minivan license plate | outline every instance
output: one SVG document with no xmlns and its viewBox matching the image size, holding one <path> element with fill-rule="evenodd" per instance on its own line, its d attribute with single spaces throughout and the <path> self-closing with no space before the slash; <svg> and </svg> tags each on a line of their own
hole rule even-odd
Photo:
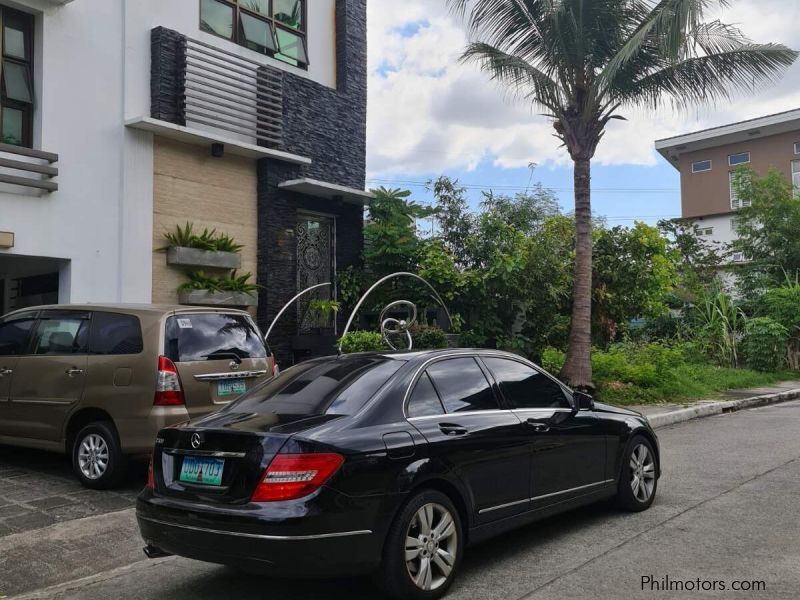
<svg viewBox="0 0 800 600">
<path fill-rule="evenodd" d="M 218 396 L 222 397 L 227 396 L 244 394 L 246 391 L 246 382 L 243 380 L 234 380 L 230 381 L 222 381 L 218 382 Z"/>
<path fill-rule="evenodd" d="M 224 465 L 224 459 L 187 456 L 184 458 L 179 479 L 183 482 L 216 486 L 220 486 L 221 482 Z"/>
</svg>

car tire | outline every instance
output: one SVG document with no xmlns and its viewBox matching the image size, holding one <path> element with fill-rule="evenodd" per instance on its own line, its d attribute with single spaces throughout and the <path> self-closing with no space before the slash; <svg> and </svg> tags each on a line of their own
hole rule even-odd
<svg viewBox="0 0 800 600">
<path fill-rule="evenodd" d="M 653 502 L 656 494 L 658 482 L 658 468 L 655 451 L 651 442 L 643 436 L 637 434 L 629 442 L 623 456 L 616 500 L 616 504 L 625 511 L 638 512 L 648 509 Z"/>
<path fill-rule="evenodd" d="M 122 452 L 118 438 L 113 424 L 106 421 L 97 421 L 87 425 L 78 432 L 74 439 L 72 449 L 72 459 L 73 469 L 80 482 L 86 487 L 94 489 L 108 489 L 117 485 L 125 475 L 127 461 Z"/>
<path fill-rule="evenodd" d="M 452 501 L 444 494 L 435 490 L 424 490 L 413 495 L 401 509 L 391 526 L 386 539 L 378 581 L 388 596 L 397 600 L 430 600 L 442 597 L 447 591 L 455 578 L 460 565 L 464 546 L 464 535 L 460 516 Z M 408 539 L 415 540 L 415 546 L 408 546 Z"/>
</svg>

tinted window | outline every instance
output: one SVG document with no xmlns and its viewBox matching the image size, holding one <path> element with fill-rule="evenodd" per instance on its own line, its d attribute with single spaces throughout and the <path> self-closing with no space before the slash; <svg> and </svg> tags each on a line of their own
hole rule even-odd
<svg viewBox="0 0 800 600">
<path fill-rule="evenodd" d="M 35 322 L 35 317 L 23 315 L 4 322 L 0 323 L 0 356 L 10 356 L 19 355 L 25 352 L 30 333 Z"/>
<path fill-rule="evenodd" d="M 33 336 L 32 351 L 33 355 L 65 355 L 86 353 L 89 322 L 88 315 L 83 313 L 66 313 L 64 314 L 47 314 L 41 318 Z"/>
<path fill-rule="evenodd" d="M 231 359 L 235 357 L 242 359 L 266 357 L 266 350 L 262 339 L 249 317 L 237 314 L 184 314 L 171 317 L 166 322 L 166 345 L 165 352 L 168 358 L 176 362 Z"/>
<path fill-rule="evenodd" d="M 484 361 L 498 382 L 505 397 L 512 403 L 515 408 L 564 408 L 569 407 L 563 388 L 547 376 L 524 364 L 511 360 L 495 358 L 485 358 Z"/>
<path fill-rule="evenodd" d="M 361 357 L 354 359 L 340 359 L 305 362 L 290 368 L 247 393 L 225 409 L 238 412 L 262 414 L 313 415 L 333 414 L 340 415 L 356 414 L 396 372 L 403 365 L 402 361 L 379 357 Z"/>
<path fill-rule="evenodd" d="M 445 409 L 448 413 L 497 409 L 497 404 L 489 383 L 474 358 L 457 358 L 436 363 L 428 368 L 428 373 L 440 394 Z"/>
<path fill-rule="evenodd" d="M 101 355 L 113 355 L 136 354 L 141 353 L 143 349 L 143 343 L 141 327 L 139 320 L 136 316 L 111 313 L 97 312 L 92 315 L 89 349 L 90 353 Z"/>
<path fill-rule="evenodd" d="M 408 406 L 408 417 L 414 417 L 444 414 L 444 410 L 438 395 L 427 373 L 424 373 L 417 382 L 411 395 Z"/>
</svg>

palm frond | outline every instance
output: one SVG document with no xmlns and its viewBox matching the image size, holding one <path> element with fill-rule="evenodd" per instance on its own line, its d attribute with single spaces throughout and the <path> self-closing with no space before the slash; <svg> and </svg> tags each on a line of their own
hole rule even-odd
<svg viewBox="0 0 800 600">
<path fill-rule="evenodd" d="M 780 44 L 746 44 L 733 49 L 687 59 L 675 64 L 667 66 L 633 81 L 629 87 L 615 91 L 615 97 L 624 104 L 633 105 L 658 106 L 667 98 L 676 107 L 683 108 L 693 104 L 704 104 L 720 99 L 730 99 L 733 92 L 750 92 L 778 79 L 782 72 L 796 60 L 799 53 Z"/>
<path fill-rule="evenodd" d="M 487 43 L 481 42 L 476 42 L 468 45 L 461 57 L 462 61 L 476 61 L 484 72 L 488 73 L 492 78 L 501 82 L 509 87 L 514 93 L 530 99 L 554 112 L 558 111 L 562 103 L 561 93 L 558 85 L 550 76 L 521 58 L 503 51 Z"/>
<path fill-rule="evenodd" d="M 628 63 L 634 61 L 644 53 L 656 50 L 661 57 L 677 59 L 684 44 L 688 32 L 695 30 L 701 24 L 704 11 L 712 1 L 708 0 L 662 0 L 649 10 L 648 3 L 640 0 L 634 4 L 632 13 L 638 16 L 638 24 L 628 37 L 625 43 L 607 63 L 598 76 L 596 91 L 601 96 L 604 88 L 611 87 L 613 82 Z M 717 4 L 726 4 L 728 0 L 716 0 Z"/>
</svg>

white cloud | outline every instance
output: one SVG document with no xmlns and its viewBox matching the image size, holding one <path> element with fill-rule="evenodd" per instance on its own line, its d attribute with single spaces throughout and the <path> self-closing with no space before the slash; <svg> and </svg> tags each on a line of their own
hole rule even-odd
<svg viewBox="0 0 800 600">
<path fill-rule="evenodd" d="M 444 0 L 369 0 L 369 73 L 368 168 L 370 177 L 391 174 L 436 173 L 454 169 L 472 169 L 485 159 L 502 168 L 526 167 L 529 163 L 548 164 L 568 164 L 568 157 L 553 134 L 552 125 L 533 108 L 516 103 L 474 65 L 459 64 L 458 57 L 467 40 L 461 23 L 448 14 Z M 627 112 L 628 121 L 611 122 L 595 158 L 600 165 L 652 165 L 661 160 L 652 148 L 654 140 L 694 130 L 800 107 L 800 64 L 793 66 L 782 82 L 756 96 L 739 98 L 714 108 L 699 108 L 679 115 L 669 110 Z M 800 32 L 795 25 L 800 17 L 800 4 L 792 0 L 741 0 L 728 9 L 708 17 L 739 24 L 747 35 L 759 42 L 781 42 L 800 49 Z"/>
</svg>

